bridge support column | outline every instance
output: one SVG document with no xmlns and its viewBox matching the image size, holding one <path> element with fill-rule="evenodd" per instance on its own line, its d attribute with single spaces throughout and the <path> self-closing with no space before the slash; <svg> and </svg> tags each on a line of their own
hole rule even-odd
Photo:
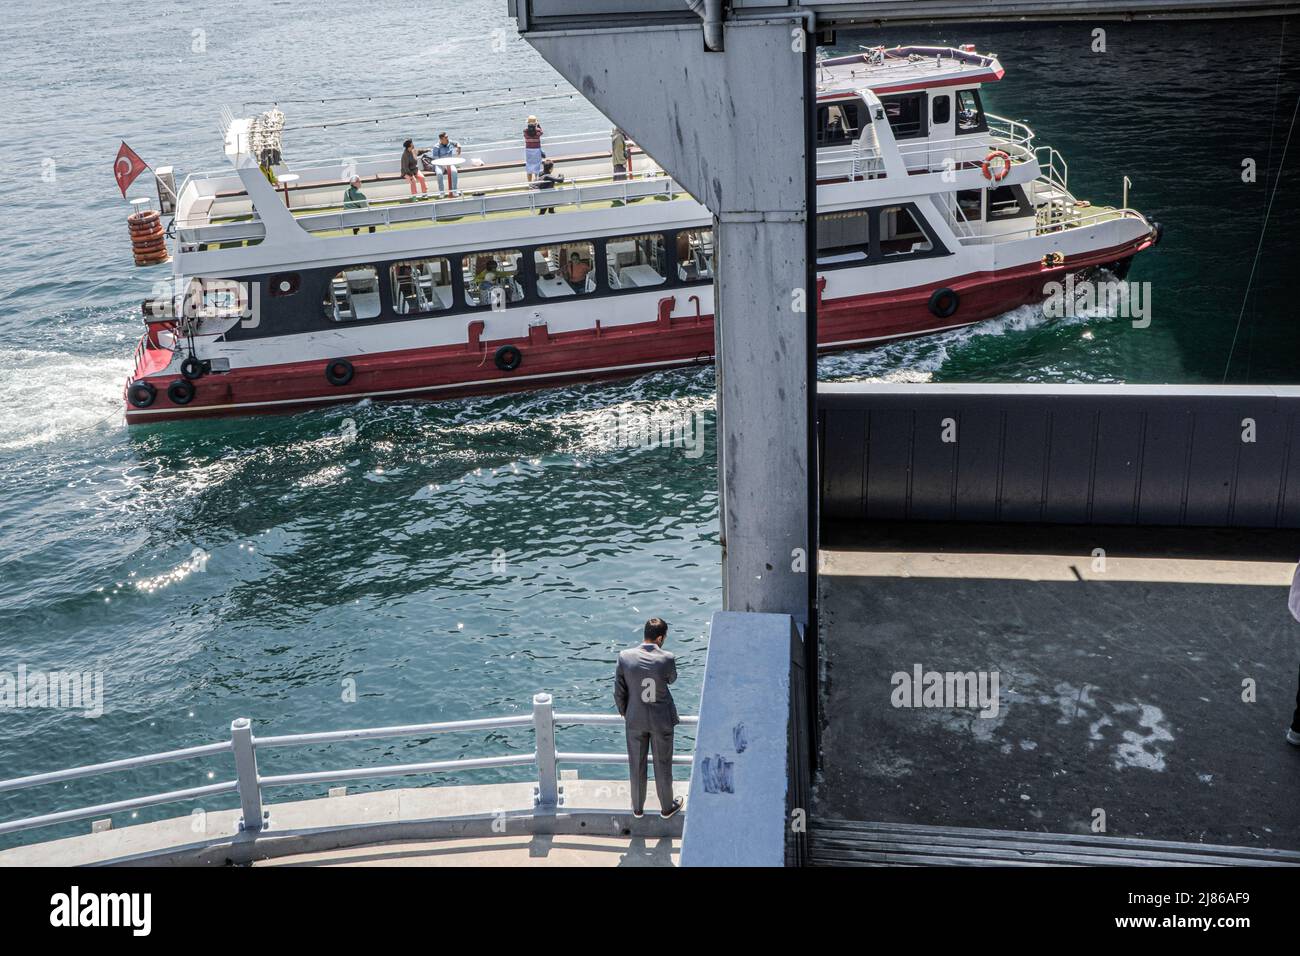
<svg viewBox="0 0 1300 956">
<path fill-rule="evenodd" d="M 620 126 L 715 216 L 715 291 L 720 507 L 725 608 L 732 610 L 786 613 L 806 621 L 814 556 L 810 539 L 810 399 L 813 382 L 809 328 L 815 328 L 816 293 L 808 274 L 809 154 L 812 148 L 807 124 L 815 41 L 802 17 L 787 14 L 725 22 L 723 52 L 706 51 L 701 22 L 525 32 L 526 40 L 598 108 Z"/>
</svg>

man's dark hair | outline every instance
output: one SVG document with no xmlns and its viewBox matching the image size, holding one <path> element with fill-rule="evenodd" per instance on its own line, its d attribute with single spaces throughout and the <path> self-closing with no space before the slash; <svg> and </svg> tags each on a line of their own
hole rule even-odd
<svg viewBox="0 0 1300 956">
<path fill-rule="evenodd" d="M 410 139 L 404 140 L 403 147 L 405 148 L 409 148 L 413 145 L 413 141 Z"/>
<path fill-rule="evenodd" d="M 659 618 L 652 618 L 646 621 L 644 632 L 644 640 L 647 642 L 653 642 L 666 635 L 668 628 L 667 623 Z"/>
</svg>

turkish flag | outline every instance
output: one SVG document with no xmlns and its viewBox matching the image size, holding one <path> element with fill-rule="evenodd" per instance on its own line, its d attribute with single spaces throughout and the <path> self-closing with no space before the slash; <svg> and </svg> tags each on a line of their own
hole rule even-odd
<svg viewBox="0 0 1300 956">
<path fill-rule="evenodd" d="M 149 168 L 145 162 L 123 141 L 117 154 L 114 167 L 114 175 L 124 198 L 128 188 L 143 171 Z"/>
</svg>

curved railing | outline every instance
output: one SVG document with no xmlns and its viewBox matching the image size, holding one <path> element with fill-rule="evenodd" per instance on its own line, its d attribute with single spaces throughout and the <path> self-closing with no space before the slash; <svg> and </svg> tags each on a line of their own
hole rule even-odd
<svg viewBox="0 0 1300 956">
<path fill-rule="evenodd" d="M 554 713 L 551 695 L 542 693 L 534 695 L 532 713 L 480 719 L 259 737 L 254 736 L 248 717 L 232 721 L 230 740 L 0 781 L 0 791 L 16 790 L 227 753 L 233 754 L 235 778 L 228 781 L 0 822 L 0 835 L 19 831 L 111 815 L 148 807 L 237 793 L 242 811 L 241 830 L 260 830 L 264 816 L 262 796 L 263 788 L 519 766 L 536 765 L 539 772 L 534 806 L 543 811 L 555 809 L 558 798 L 558 764 L 616 764 L 626 762 L 626 753 L 558 751 L 555 740 L 557 725 L 622 726 L 623 717 L 609 714 Z M 257 751 L 355 741 L 525 727 L 534 729 L 535 749 L 527 753 L 269 775 L 257 772 Z M 692 765 L 691 755 L 675 754 L 673 765 Z M 687 725 L 698 724 L 698 716 L 684 716 L 680 721 Z"/>
</svg>

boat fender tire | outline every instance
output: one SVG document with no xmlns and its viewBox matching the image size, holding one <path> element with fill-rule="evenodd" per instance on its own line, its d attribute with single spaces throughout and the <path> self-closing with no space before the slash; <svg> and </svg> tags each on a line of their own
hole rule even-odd
<svg viewBox="0 0 1300 956">
<path fill-rule="evenodd" d="M 513 345 L 504 345 L 496 350 L 494 361 L 497 368 L 502 371 L 513 371 L 521 365 L 523 356 L 521 350 Z"/>
<path fill-rule="evenodd" d="M 329 362 L 325 369 L 325 376 L 332 385 L 339 386 L 345 386 L 352 381 L 354 374 L 354 368 L 352 364 L 343 358 Z"/>
<path fill-rule="evenodd" d="M 960 295 L 950 288 L 944 287 L 934 291 L 930 297 L 928 305 L 929 309 L 934 316 L 945 319 L 955 315 L 960 305 Z"/>
<path fill-rule="evenodd" d="M 203 363 L 194 356 L 192 354 L 182 362 L 180 369 L 182 375 L 187 379 L 193 381 L 202 377 L 205 371 Z"/>
<path fill-rule="evenodd" d="M 196 390 L 194 385 L 186 379 L 177 379 L 170 384 L 167 390 L 168 397 L 174 404 L 182 406 L 188 404 L 194 399 Z"/>
<path fill-rule="evenodd" d="M 128 391 L 129 400 L 134 407 L 141 408 L 147 408 L 154 402 L 156 395 L 156 388 L 151 384 L 144 381 L 137 381 L 131 385 Z"/>
</svg>

